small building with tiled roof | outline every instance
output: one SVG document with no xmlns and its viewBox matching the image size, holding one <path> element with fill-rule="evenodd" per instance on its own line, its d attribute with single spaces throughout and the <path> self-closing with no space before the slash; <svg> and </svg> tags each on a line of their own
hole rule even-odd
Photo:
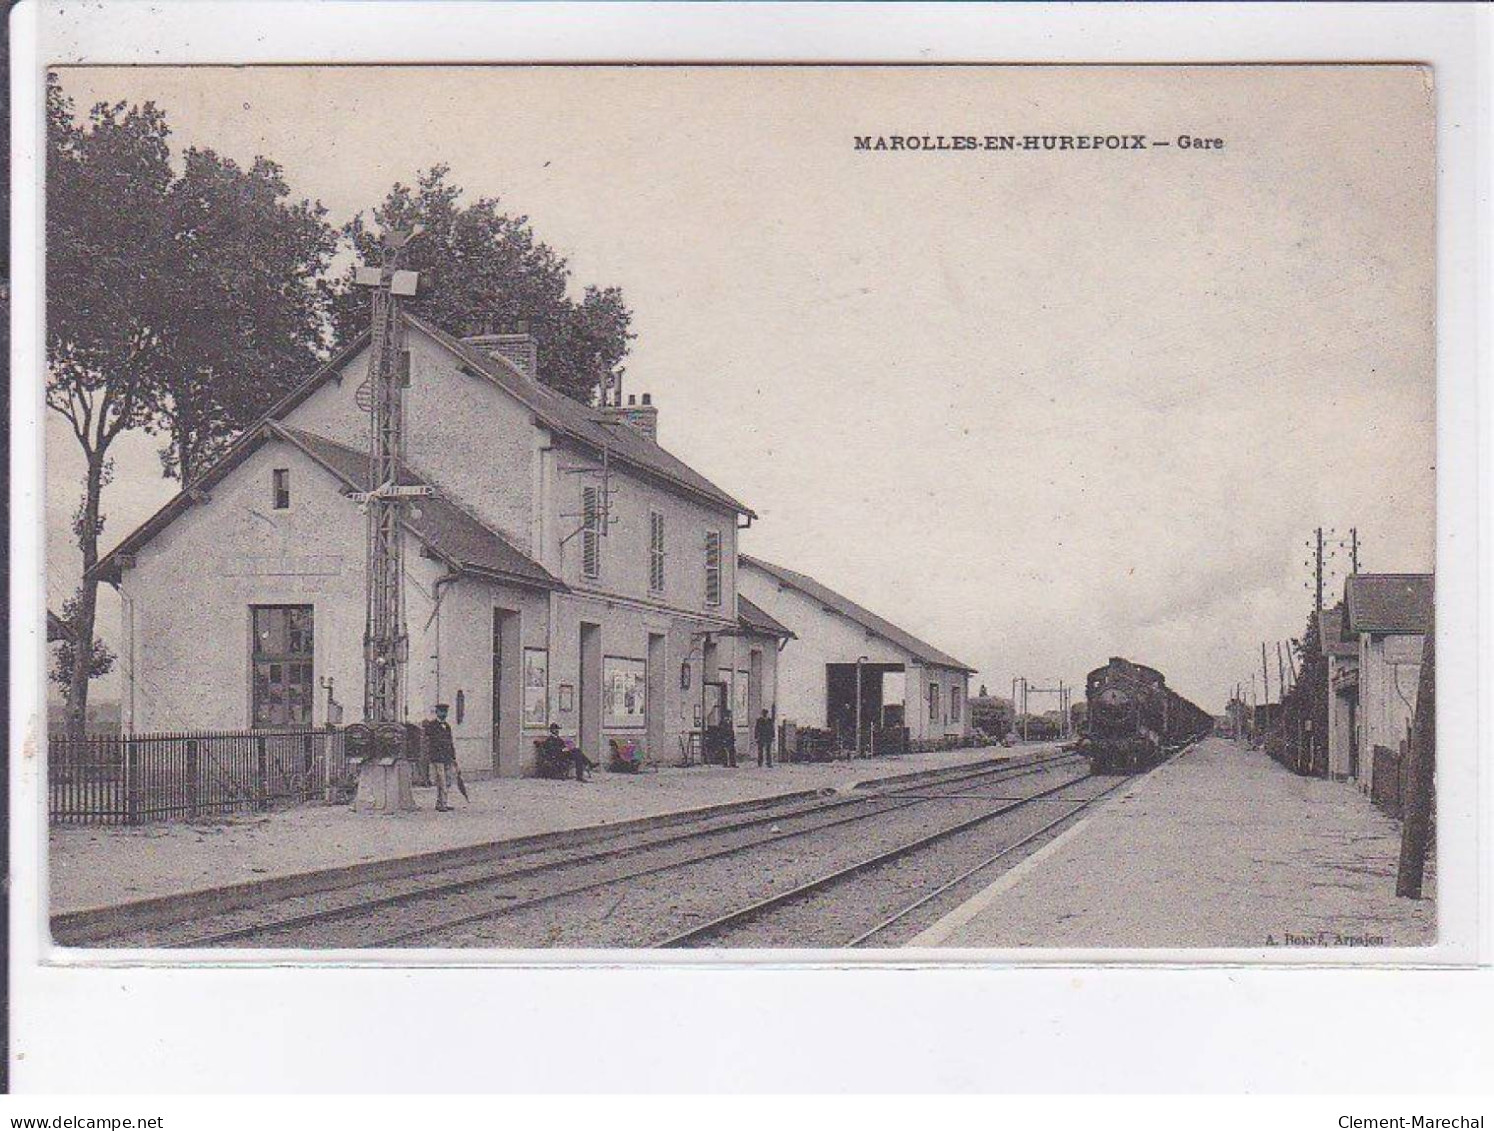
<svg viewBox="0 0 1494 1131">
<path fill-rule="evenodd" d="M 469 772 L 528 773 L 534 764 L 534 745 L 552 722 L 601 762 L 609 738 L 636 740 L 650 759 L 669 763 L 699 748 L 701 735 L 731 712 L 742 744 L 752 716 L 776 708 L 776 661 L 790 630 L 737 599 L 736 531 L 755 517 L 747 506 L 660 446 L 654 405 L 585 406 L 536 381 L 534 343 L 520 334 L 458 340 L 416 317 L 405 315 L 401 337 L 411 360 L 405 398 L 405 480 L 433 492 L 412 505 L 406 527 L 407 717 L 418 721 L 439 701 L 448 704 L 460 764 Z M 365 334 L 312 375 L 175 498 L 104 556 L 95 573 L 118 587 L 122 597 L 123 725 L 131 731 L 319 726 L 362 717 L 367 523 L 354 496 L 368 489 L 368 340 Z"/>
<path fill-rule="evenodd" d="M 797 640 L 779 659 L 779 705 L 783 721 L 833 731 L 843 747 L 855 746 L 859 713 L 862 750 L 870 748 L 870 727 L 906 727 L 911 741 L 922 742 L 959 738 L 969 735 L 968 682 L 975 669 L 806 574 L 744 554 L 739 560 L 738 582 L 742 595 L 795 633 Z"/>
<path fill-rule="evenodd" d="M 1352 759 L 1348 772 L 1365 792 L 1377 797 L 1399 792 L 1398 781 L 1403 748 L 1415 710 L 1425 636 L 1434 629 L 1434 577 L 1430 574 L 1360 574 L 1350 576 L 1345 582 L 1342 626 L 1343 638 L 1357 647 L 1357 660 L 1352 681 L 1345 675 L 1343 682 L 1346 699 L 1352 682 L 1353 732 Z"/>
</svg>

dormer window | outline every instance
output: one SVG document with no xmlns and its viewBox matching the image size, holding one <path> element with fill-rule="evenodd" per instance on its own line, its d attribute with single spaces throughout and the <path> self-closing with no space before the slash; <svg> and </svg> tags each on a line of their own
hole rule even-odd
<svg viewBox="0 0 1494 1131">
<path fill-rule="evenodd" d="M 272 471 L 272 507 L 276 510 L 289 510 L 291 505 L 290 482 L 290 472 L 288 468 L 277 468 Z"/>
</svg>

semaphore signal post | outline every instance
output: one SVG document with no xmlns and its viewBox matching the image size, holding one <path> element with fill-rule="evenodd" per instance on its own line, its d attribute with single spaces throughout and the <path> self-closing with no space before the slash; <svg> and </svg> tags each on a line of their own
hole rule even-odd
<svg viewBox="0 0 1494 1131">
<path fill-rule="evenodd" d="M 372 325 L 367 396 L 369 416 L 368 490 L 354 496 L 367 513 L 367 530 L 364 721 L 349 728 L 348 754 L 359 763 L 359 784 L 354 806 L 358 811 L 389 812 L 414 809 L 410 765 L 405 753 L 404 674 L 409 648 L 403 596 L 403 529 L 406 510 L 412 499 L 431 494 L 431 487 L 401 484 L 404 452 L 404 390 L 409 385 L 410 357 L 404 346 L 401 300 L 418 294 L 419 274 L 399 267 L 405 249 L 418 229 L 389 233 L 384 240 L 382 266 L 357 268 L 354 283 L 372 290 Z"/>
</svg>

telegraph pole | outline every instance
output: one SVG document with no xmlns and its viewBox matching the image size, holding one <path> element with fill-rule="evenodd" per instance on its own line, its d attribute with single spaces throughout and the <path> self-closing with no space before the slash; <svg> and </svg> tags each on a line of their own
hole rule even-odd
<svg viewBox="0 0 1494 1131">
<path fill-rule="evenodd" d="M 405 756 L 403 669 L 408 662 L 408 641 L 403 594 L 403 528 L 406 509 L 412 499 L 431 494 L 431 488 L 400 484 L 404 451 L 404 389 L 408 386 L 410 360 L 404 342 L 401 299 L 417 294 L 419 275 L 399 268 L 404 249 L 420 229 L 386 234 L 380 267 L 358 267 L 354 282 L 372 291 L 372 321 L 368 374 L 369 448 L 366 490 L 353 496 L 367 512 L 364 720 L 360 728 L 349 728 L 349 758 L 359 763 L 359 784 L 354 806 L 359 811 L 393 812 L 415 808 L 410 787 L 410 765 Z"/>
<path fill-rule="evenodd" d="M 1356 528 L 1351 528 L 1350 534 L 1351 538 L 1351 573 L 1357 575 L 1359 571 L 1359 542 Z"/>
<path fill-rule="evenodd" d="M 1315 612 L 1321 614 L 1323 606 L 1323 581 L 1324 563 L 1323 540 L 1323 529 L 1320 525 L 1316 530 L 1316 559 Z"/>
<path fill-rule="evenodd" d="M 1269 706 L 1270 701 L 1266 643 L 1263 641 L 1261 645 L 1262 687 L 1262 701 Z"/>
</svg>

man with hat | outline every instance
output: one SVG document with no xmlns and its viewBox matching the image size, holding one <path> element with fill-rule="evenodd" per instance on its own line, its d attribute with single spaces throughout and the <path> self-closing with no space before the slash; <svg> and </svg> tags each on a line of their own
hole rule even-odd
<svg viewBox="0 0 1494 1131">
<path fill-rule="evenodd" d="M 435 718 L 426 721 L 423 726 L 432 776 L 437 792 L 437 811 L 451 811 L 452 807 L 448 803 L 448 793 L 451 786 L 451 777 L 456 760 L 452 731 L 446 720 L 449 709 L 449 704 L 439 703 L 434 706 Z"/>
</svg>

